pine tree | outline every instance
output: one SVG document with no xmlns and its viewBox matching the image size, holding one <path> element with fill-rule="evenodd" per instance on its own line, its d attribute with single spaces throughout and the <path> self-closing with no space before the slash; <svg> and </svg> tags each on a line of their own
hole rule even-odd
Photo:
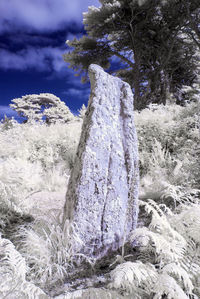
<svg viewBox="0 0 200 299">
<path fill-rule="evenodd" d="M 101 0 L 101 6 L 97 8 L 93 6 L 88 8 L 88 12 L 84 14 L 84 23 L 87 34 L 78 40 L 67 41 L 68 46 L 75 48 L 63 56 L 65 60 L 70 66 L 82 76 L 82 80 L 85 81 L 88 67 L 91 63 L 96 63 L 109 70 L 114 55 L 118 60 L 118 67 L 110 68 L 114 73 L 129 83 L 134 90 L 135 104 L 136 108 L 142 108 L 151 102 L 165 103 L 169 92 L 173 92 L 176 94 L 185 80 L 188 84 L 192 84 L 195 78 L 194 43 L 187 43 L 181 29 L 188 21 L 188 9 L 190 14 L 195 13 L 200 5 L 194 0 L 190 0 L 187 7 L 181 1 L 171 0 L 166 1 L 160 0 L 121 0 L 117 1 L 109 0 Z"/>
</svg>

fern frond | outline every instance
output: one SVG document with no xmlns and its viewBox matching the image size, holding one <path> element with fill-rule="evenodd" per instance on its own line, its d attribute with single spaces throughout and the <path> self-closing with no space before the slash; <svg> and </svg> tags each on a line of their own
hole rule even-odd
<svg viewBox="0 0 200 299">
<path fill-rule="evenodd" d="M 18 251 L 16 251 L 15 247 L 9 240 L 0 238 L 0 250 L 1 254 L 0 259 L 1 263 L 0 267 L 6 267 L 6 270 L 19 277 L 23 280 L 25 279 L 25 276 L 27 271 L 27 267 L 25 261 L 25 260 Z"/>
<path fill-rule="evenodd" d="M 161 299 L 165 297 L 169 299 L 189 299 L 189 295 L 188 297 L 183 290 L 178 284 L 174 278 L 165 273 L 160 275 L 159 275 L 158 279 L 154 287 L 154 290 L 153 290 L 155 294 L 153 298 L 154 299 Z"/>
<path fill-rule="evenodd" d="M 188 243 L 187 252 L 187 254 L 185 258 L 185 264 L 182 266 L 185 267 L 186 271 L 189 271 L 195 275 L 199 275 L 200 277 L 200 245 L 195 243 L 195 242 L 191 240 L 192 241 Z"/>
<path fill-rule="evenodd" d="M 200 222 L 199 218 L 200 210 L 199 205 L 195 204 L 191 204 L 189 205 L 184 205 L 180 206 L 179 210 L 179 214 L 175 214 L 170 220 L 171 225 L 176 228 L 176 230 L 182 234 L 187 242 L 187 246 L 185 255 L 184 259 L 180 263 L 181 267 L 189 274 L 194 287 L 194 293 L 200 296 L 200 288 L 199 290 L 200 281 L 199 276 L 200 278 Z"/>
<path fill-rule="evenodd" d="M 145 291 L 143 292 L 147 293 L 149 292 L 153 284 L 156 280 L 157 278 L 157 274 L 155 268 L 150 264 L 143 264 L 143 263 L 139 261 L 134 263 L 132 262 L 126 262 L 117 266 L 114 270 L 112 270 L 110 274 L 112 282 L 109 284 L 109 288 L 112 288 L 130 293 L 137 292 L 137 288 L 142 287 Z"/>
<path fill-rule="evenodd" d="M 151 231 L 147 228 L 143 227 L 145 228 L 138 228 L 131 233 L 130 238 L 131 243 L 137 244 L 139 246 L 143 248 L 140 248 L 144 251 L 150 251 L 156 255 L 156 261 L 159 262 L 168 263 L 181 260 L 184 256 L 185 252 L 185 243 L 183 244 L 180 242 L 176 240 Z"/>
<path fill-rule="evenodd" d="M 158 216 L 159 217 L 164 217 L 165 215 L 161 208 L 160 209 L 158 202 L 157 204 L 154 200 L 150 199 L 146 199 L 148 200 L 143 201 L 145 200 L 139 200 L 139 204 L 140 206 L 144 206 L 145 210 L 147 214 L 154 214 Z"/>
<path fill-rule="evenodd" d="M 187 245 L 187 243 L 183 236 L 176 231 L 171 225 L 167 217 L 163 211 L 163 204 L 161 206 L 154 201 L 150 199 L 145 202 L 140 200 L 140 205 L 144 206 L 146 212 L 151 215 L 151 220 L 149 228 L 138 228 L 130 233 L 130 241 L 136 245 L 142 246 L 142 251 L 150 251 L 156 253 L 156 261 L 160 263 L 161 259 L 163 263 L 168 263 L 181 260 L 184 256 Z"/>
<path fill-rule="evenodd" d="M 185 244 L 186 242 L 183 236 L 174 229 L 171 225 L 169 219 L 163 211 L 163 204 L 158 204 L 154 201 L 150 199 L 149 199 L 145 202 L 140 200 L 140 205 L 143 205 L 147 213 L 152 215 L 152 217 L 151 222 L 149 226 L 150 229 L 155 231 L 164 235 L 168 235 L 169 237 L 173 238 L 182 243 Z M 169 213 L 169 209 L 167 209 L 167 212 L 170 217 L 174 215 L 173 213 Z"/>
<path fill-rule="evenodd" d="M 190 240 L 192 240 L 196 243 L 200 244 L 200 217 L 199 219 L 200 211 L 200 206 L 197 204 L 191 204 L 190 206 L 186 205 L 181 206 L 182 211 L 180 214 L 176 214 L 174 218 L 170 221 L 175 228 L 176 226 L 177 231 L 180 231 L 183 236 L 190 242 Z"/>
<path fill-rule="evenodd" d="M 176 209 L 177 204 L 182 204 L 189 205 L 193 203 L 197 203 L 198 201 L 198 194 L 199 190 L 191 188 L 187 189 L 182 186 L 178 186 L 170 185 L 170 183 L 164 191 L 163 189 L 163 192 L 161 196 L 161 198 L 164 202 L 170 199 L 174 201 L 174 206 Z"/>
<path fill-rule="evenodd" d="M 159 232 L 161 231 L 161 225 L 162 223 L 162 228 L 166 226 L 169 230 L 169 224 L 165 214 L 163 211 L 163 205 L 160 206 L 160 205 L 153 200 L 151 199 L 147 199 L 146 201 L 140 200 L 139 201 L 139 205 L 144 207 L 146 213 L 151 216 L 151 221 L 150 223 L 151 229 L 155 229 L 153 230 Z"/>
<path fill-rule="evenodd" d="M 33 284 L 25 280 L 27 268 L 25 260 L 10 241 L 6 239 L 2 239 L 0 235 L 0 253 L 1 251 L 0 258 L 0 295 L 2 299 L 6 298 L 22 298 L 33 299 L 37 298 L 46 299 L 50 298 L 40 289 Z"/>
<path fill-rule="evenodd" d="M 179 265 L 175 263 L 170 263 L 172 264 L 168 264 L 162 268 L 162 273 L 165 273 L 171 275 L 178 280 L 178 281 L 186 292 L 190 294 L 192 293 L 192 291 L 194 288 L 193 284 L 189 276 L 188 272 L 187 272 Z"/>
</svg>

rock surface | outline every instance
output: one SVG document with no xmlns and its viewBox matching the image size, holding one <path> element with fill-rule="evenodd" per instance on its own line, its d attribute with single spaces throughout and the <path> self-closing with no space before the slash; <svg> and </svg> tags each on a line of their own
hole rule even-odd
<svg viewBox="0 0 200 299">
<path fill-rule="evenodd" d="M 84 244 L 79 250 L 88 256 L 97 257 L 102 257 L 109 251 L 117 250 L 128 237 L 130 231 L 136 228 L 138 213 L 138 183 L 139 179 L 138 170 L 138 158 L 137 139 L 134 122 L 133 109 L 133 97 L 131 89 L 129 85 L 121 80 L 104 72 L 102 68 L 96 65 L 91 65 L 89 69 L 89 73 L 91 84 L 91 93 L 87 111 L 84 119 L 80 141 L 77 152 L 74 165 L 69 181 L 65 204 L 63 221 L 70 219 L 75 223 L 78 233 Z"/>
</svg>

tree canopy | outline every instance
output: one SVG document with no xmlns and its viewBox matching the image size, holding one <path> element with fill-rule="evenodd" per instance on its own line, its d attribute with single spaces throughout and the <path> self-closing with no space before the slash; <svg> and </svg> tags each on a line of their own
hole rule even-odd
<svg viewBox="0 0 200 299">
<path fill-rule="evenodd" d="M 136 108 L 140 109 L 151 102 L 160 103 L 165 103 L 170 92 L 177 98 L 180 98 L 180 91 L 183 85 L 191 86 L 195 82 L 197 75 L 197 55 L 199 39 L 199 1 L 195 0 L 184 1 L 172 0 L 121 0 L 117 1 L 109 0 L 100 0 L 101 6 L 98 8 L 93 6 L 88 8 L 88 12 L 84 13 L 84 24 L 87 35 L 79 39 L 74 38 L 72 41 L 67 41 L 68 46 L 74 48 L 71 52 L 66 53 L 64 56 L 65 61 L 81 76 L 84 82 L 87 77 L 87 72 L 88 66 L 92 63 L 96 63 L 109 70 L 119 76 L 130 84 L 134 91 L 135 103 Z"/>
<path fill-rule="evenodd" d="M 12 101 L 13 103 L 9 106 L 17 112 L 19 116 L 25 119 L 25 121 L 40 121 L 44 120 L 49 124 L 57 122 L 67 122 L 73 119 L 73 115 L 63 101 L 54 95 L 49 93 L 42 93 L 38 95 L 35 94 L 23 96 L 20 98 L 13 99 Z"/>
</svg>

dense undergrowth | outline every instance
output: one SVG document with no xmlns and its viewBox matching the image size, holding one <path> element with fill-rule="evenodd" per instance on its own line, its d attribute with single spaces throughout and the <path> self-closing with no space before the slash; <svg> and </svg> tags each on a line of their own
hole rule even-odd
<svg viewBox="0 0 200 299">
<path fill-rule="evenodd" d="M 150 108 L 135 113 L 135 119 L 138 135 L 139 144 L 141 184 L 140 189 L 140 214 L 138 228 L 130 234 L 130 241 L 133 245 L 134 250 L 128 254 L 123 251 L 111 261 L 106 273 L 91 276 L 88 284 L 79 285 L 80 290 L 70 292 L 65 290 L 61 285 L 67 284 L 68 274 L 75 272 L 77 266 L 85 257 L 75 252 L 71 245 L 71 238 L 79 238 L 73 233 L 73 227 L 67 224 L 63 229 L 61 225 L 61 215 L 52 213 L 34 220 L 31 215 L 31 208 L 27 200 L 33 193 L 46 190 L 50 192 L 66 189 L 67 178 L 73 165 L 73 161 L 81 130 L 81 121 L 75 121 L 69 124 L 56 124 L 48 126 L 44 124 L 21 124 L 11 121 L 0 124 L 0 229 L 1 233 L 0 244 L 1 251 L 0 260 L 0 298 L 49 298 L 54 297 L 62 299 L 67 298 L 134 298 L 141 299 L 184 298 L 195 299 L 200 298 L 200 201 L 200 181 L 199 108 L 198 103 L 194 102 L 184 107 L 173 105 Z M 55 285 L 59 286 L 63 294 L 56 297 L 59 292 L 58 287 L 55 292 Z M 93 281 L 100 281 L 98 287 Z"/>
</svg>

